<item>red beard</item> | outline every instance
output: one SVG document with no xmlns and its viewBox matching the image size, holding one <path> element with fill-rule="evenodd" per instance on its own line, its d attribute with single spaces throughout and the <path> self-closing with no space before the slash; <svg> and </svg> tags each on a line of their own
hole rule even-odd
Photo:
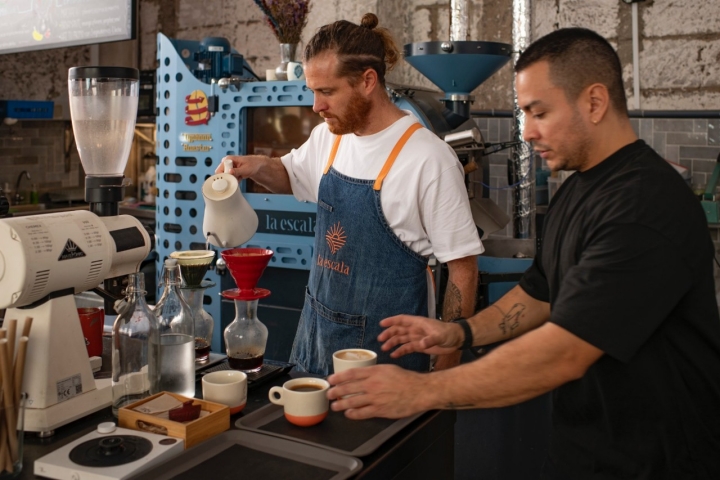
<svg viewBox="0 0 720 480">
<path fill-rule="evenodd" d="M 331 133 L 338 135 L 353 133 L 361 130 L 367 125 L 369 115 L 371 108 L 371 102 L 363 97 L 358 93 L 353 93 L 348 103 L 346 108 L 341 117 L 335 116 L 326 116 L 321 111 L 320 115 L 324 118 L 330 118 L 335 120 L 334 124 L 328 122 L 328 127 Z"/>
</svg>

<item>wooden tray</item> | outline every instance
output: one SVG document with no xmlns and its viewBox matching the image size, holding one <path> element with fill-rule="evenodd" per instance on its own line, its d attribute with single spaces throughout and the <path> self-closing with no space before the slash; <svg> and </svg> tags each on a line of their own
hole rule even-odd
<svg viewBox="0 0 720 480">
<path fill-rule="evenodd" d="M 132 410 L 136 407 L 154 399 L 160 395 L 167 394 L 183 402 L 191 399 L 183 396 L 168 392 L 161 392 L 119 409 L 118 414 L 118 421 L 120 427 L 136 430 L 144 430 L 139 427 L 137 422 L 141 421 L 152 425 L 165 428 L 168 436 L 184 439 L 186 449 L 229 429 L 230 425 L 230 410 L 227 406 L 212 402 L 192 398 L 194 405 L 200 404 L 202 410 L 210 412 L 210 414 L 187 423 L 177 422 Z"/>
</svg>

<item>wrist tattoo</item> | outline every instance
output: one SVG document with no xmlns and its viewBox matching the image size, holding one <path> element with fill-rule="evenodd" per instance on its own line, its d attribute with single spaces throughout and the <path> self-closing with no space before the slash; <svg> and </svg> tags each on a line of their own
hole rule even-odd
<svg viewBox="0 0 720 480">
<path fill-rule="evenodd" d="M 443 311 L 443 321 L 449 322 L 462 316 L 462 295 L 460 290 L 453 282 L 448 282 L 444 298 Z"/>
<path fill-rule="evenodd" d="M 509 312 L 506 313 L 495 304 L 491 305 L 494 307 L 501 313 L 502 317 L 500 322 L 498 325 L 503 335 L 508 335 L 513 336 L 514 332 L 520 324 L 520 318 L 526 307 L 523 304 L 517 303 L 511 307 Z"/>
</svg>

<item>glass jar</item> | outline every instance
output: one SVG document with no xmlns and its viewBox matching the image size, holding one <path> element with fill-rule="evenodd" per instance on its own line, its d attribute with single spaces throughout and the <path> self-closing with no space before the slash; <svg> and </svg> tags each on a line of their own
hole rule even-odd
<svg viewBox="0 0 720 480">
<path fill-rule="evenodd" d="M 224 334 L 228 363 L 231 368 L 245 372 L 255 372 L 261 369 L 268 336 L 268 328 L 257 318 L 258 299 L 248 300 L 241 300 L 235 299 L 236 316 L 233 322 L 226 327 Z"/>
<path fill-rule="evenodd" d="M 160 391 L 166 391 L 193 398 L 195 394 L 195 380 L 194 323 L 192 312 L 180 292 L 180 276 L 177 260 L 171 258 L 164 261 L 163 278 L 164 290 L 154 309 L 160 334 Z"/>
<path fill-rule="evenodd" d="M 195 362 L 199 364 L 207 363 L 210 354 L 214 324 L 213 317 L 204 309 L 203 302 L 205 289 L 215 286 L 215 283 L 208 281 L 203 281 L 200 286 L 192 287 L 185 286 L 181 287 L 182 294 L 192 312 L 194 322 L 195 354 Z"/>
<path fill-rule="evenodd" d="M 159 350 L 160 340 L 156 317 L 146 303 L 145 296 L 144 274 L 140 272 L 129 275 L 125 299 L 117 302 L 115 308 L 118 314 L 113 324 L 112 337 L 112 392 L 113 396 L 112 411 L 117 418 L 120 407 L 159 392 L 160 366 Z"/>
</svg>

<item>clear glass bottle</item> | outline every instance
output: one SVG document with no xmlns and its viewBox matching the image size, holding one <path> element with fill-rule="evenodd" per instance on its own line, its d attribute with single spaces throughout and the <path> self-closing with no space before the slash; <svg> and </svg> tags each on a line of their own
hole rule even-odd
<svg viewBox="0 0 720 480">
<path fill-rule="evenodd" d="M 224 332 L 224 336 L 229 367 L 246 372 L 255 372 L 261 369 L 268 336 L 268 328 L 257 318 L 258 299 L 244 300 L 235 299 L 236 316 L 233 322 L 227 326 Z"/>
<path fill-rule="evenodd" d="M 195 362 L 199 364 L 205 364 L 209 359 L 214 323 L 212 316 L 204 309 L 203 304 L 205 289 L 215 286 L 215 283 L 208 281 L 203 281 L 200 286 L 188 287 L 190 286 L 182 286 L 181 291 L 184 298 L 192 311 L 194 322 L 195 354 Z"/>
<path fill-rule="evenodd" d="M 112 412 L 117 418 L 120 407 L 159 392 L 160 365 L 159 350 L 160 341 L 157 320 L 145 301 L 144 273 L 129 274 L 125 299 L 117 302 L 115 307 L 118 314 L 113 324 L 112 337 L 112 391 L 113 395 Z"/>
<path fill-rule="evenodd" d="M 161 364 L 160 377 L 160 390 L 174 393 L 191 398 L 195 396 L 195 386 L 194 319 L 190 308 L 180 293 L 180 278 L 179 267 L 175 259 L 166 259 L 163 270 L 163 278 L 164 290 L 154 309 L 158 324 L 160 335 L 160 350 Z"/>
</svg>

